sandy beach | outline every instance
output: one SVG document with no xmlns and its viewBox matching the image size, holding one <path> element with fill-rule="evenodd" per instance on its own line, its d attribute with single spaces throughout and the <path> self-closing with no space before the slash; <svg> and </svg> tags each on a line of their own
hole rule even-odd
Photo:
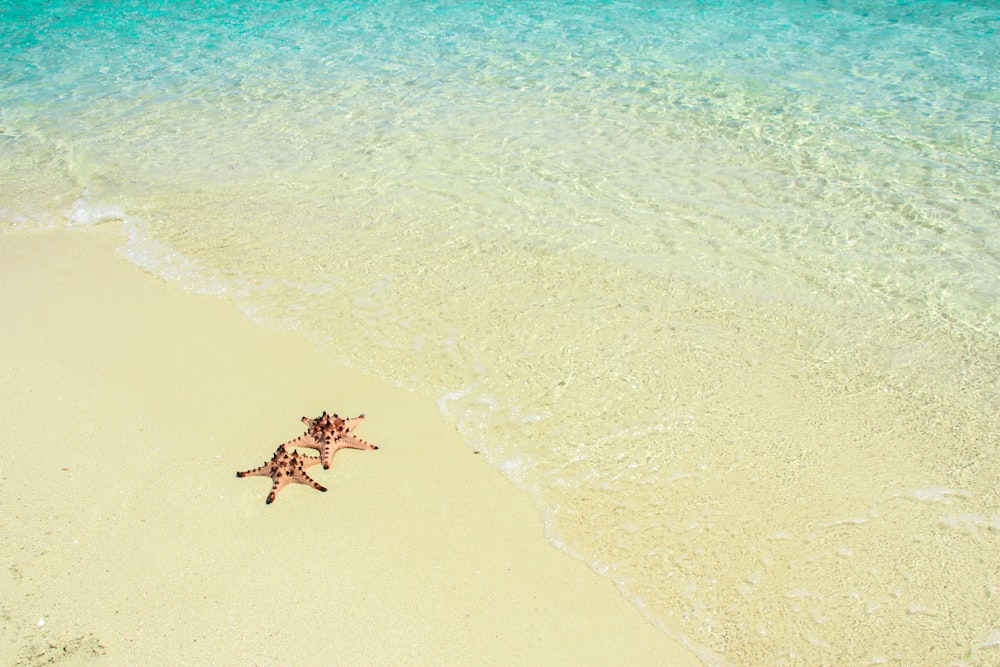
<svg viewBox="0 0 1000 667">
<path fill-rule="evenodd" d="M 232 304 L 212 297 L 186 294 L 128 264 L 115 250 L 123 239 L 113 229 L 0 234 L 0 489 L 5 505 L 0 522 L 0 664 L 215 665 L 441 664 L 700 665 L 694 654 L 649 623 L 612 584 L 548 544 L 532 502 L 464 444 L 438 413 L 433 398 L 406 393 L 370 377 L 330 364 L 294 333 L 270 330 L 243 320 Z M 376 452 L 341 450 L 328 471 L 316 466 L 309 471 L 328 493 L 293 484 L 265 506 L 270 480 L 234 476 L 269 459 L 278 444 L 303 433 L 300 417 L 325 411 L 368 416 L 356 434 L 380 446 Z"/>
</svg>

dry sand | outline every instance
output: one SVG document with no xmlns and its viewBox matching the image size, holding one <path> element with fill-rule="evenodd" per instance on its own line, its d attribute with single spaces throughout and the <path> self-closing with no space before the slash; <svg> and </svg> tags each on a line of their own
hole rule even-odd
<svg viewBox="0 0 1000 667">
<path fill-rule="evenodd" d="M 532 502 L 462 443 L 428 397 L 411 394 L 326 361 L 294 333 L 269 330 L 242 320 L 231 304 L 211 297 L 185 294 L 129 265 L 113 251 L 121 239 L 114 232 L 0 233 L 0 534 L 0 664 L 221 665 L 435 664 L 700 665 L 692 653 L 647 622 L 607 581 L 548 544 Z M 368 415 L 356 433 L 381 447 L 378 452 L 340 451 L 330 470 L 310 469 L 327 494 L 297 484 L 283 490 L 271 506 L 265 505 L 270 479 L 237 479 L 234 472 L 263 464 L 279 443 L 302 433 L 299 417 L 324 411 Z"/>
</svg>

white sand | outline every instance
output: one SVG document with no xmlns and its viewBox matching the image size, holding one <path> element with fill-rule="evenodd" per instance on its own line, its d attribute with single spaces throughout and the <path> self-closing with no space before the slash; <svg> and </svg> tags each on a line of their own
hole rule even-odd
<svg viewBox="0 0 1000 667">
<path fill-rule="evenodd" d="M 425 664 L 699 665 L 694 655 L 648 623 L 611 583 L 549 545 L 531 501 L 464 445 L 439 415 L 431 398 L 402 392 L 370 377 L 330 364 L 294 333 L 271 331 L 242 320 L 229 302 L 183 293 L 129 265 L 115 253 L 116 235 L 61 232 L 0 233 L 0 514 L 0 664 L 225 665 Z M 264 502 L 271 481 L 258 477 L 237 479 L 234 472 L 263 464 L 279 443 L 302 434 L 302 417 L 324 411 L 368 415 L 356 434 L 382 447 L 378 452 L 341 451 L 330 470 L 310 469 L 327 494 L 297 484 L 283 490 L 269 507 Z"/>
</svg>

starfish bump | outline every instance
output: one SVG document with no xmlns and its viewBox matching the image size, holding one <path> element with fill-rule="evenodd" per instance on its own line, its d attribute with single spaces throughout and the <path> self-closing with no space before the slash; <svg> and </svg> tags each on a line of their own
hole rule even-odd
<svg viewBox="0 0 1000 667">
<path fill-rule="evenodd" d="M 299 483 L 309 485 L 320 491 L 325 492 L 326 488 L 319 484 L 306 473 L 306 469 L 321 462 L 320 457 L 306 456 L 294 450 L 289 452 L 284 443 L 277 448 L 272 459 L 261 466 L 253 469 L 236 473 L 236 477 L 261 476 L 270 477 L 273 481 L 271 491 L 266 500 L 266 504 L 272 503 L 278 492 L 285 486 L 292 483 Z"/>
<path fill-rule="evenodd" d="M 340 417 L 336 413 L 331 416 L 324 411 L 318 418 L 301 417 L 303 422 L 308 425 L 307 433 L 301 438 L 310 439 L 316 444 L 308 444 L 304 441 L 301 446 L 308 447 L 315 449 L 320 452 L 320 459 L 325 469 L 330 467 L 333 456 L 339 449 L 348 448 L 377 451 L 378 447 L 356 436 L 352 432 L 365 418 L 364 414 L 346 420 Z"/>
</svg>

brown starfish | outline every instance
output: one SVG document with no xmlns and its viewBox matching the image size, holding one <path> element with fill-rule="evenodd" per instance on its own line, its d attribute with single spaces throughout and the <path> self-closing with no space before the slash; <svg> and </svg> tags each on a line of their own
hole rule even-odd
<svg viewBox="0 0 1000 667">
<path fill-rule="evenodd" d="M 328 469 L 331 464 L 332 458 L 336 451 L 343 448 L 351 448 L 365 450 L 377 450 L 378 447 L 356 436 L 352 432 L 354 428 L 364 420 L 364 414 L 346 420 L 335 414 L 331 416 L 324 411 L 321 416 L 314 418 L 302 417 L 302 421 L 309 426 L 306 434 L 293 441 L 296 445 L 316 449 L 320 454 L 320 458 L 324 468 Z"/>
<path fill-rule="evenodd" d="M 236 476 L 240 478 L 251 476 L 268 476 L 273 480 L 272 489 L 266 500 L 266 504 L 272 503 L 276 496 L 277 492 L 290 483 L 296 483 L 307 484 L 320 491 L 324 492 L 328 490 L 319 484 L 306 473 L 306 469 L 321 462 L 320 457 L 306 456 L 296 451 L 289 452 L 283 444 L 278 447 L 270 461 L 257 468 L 241 472 L 236 472 Z"/>
</svg>

